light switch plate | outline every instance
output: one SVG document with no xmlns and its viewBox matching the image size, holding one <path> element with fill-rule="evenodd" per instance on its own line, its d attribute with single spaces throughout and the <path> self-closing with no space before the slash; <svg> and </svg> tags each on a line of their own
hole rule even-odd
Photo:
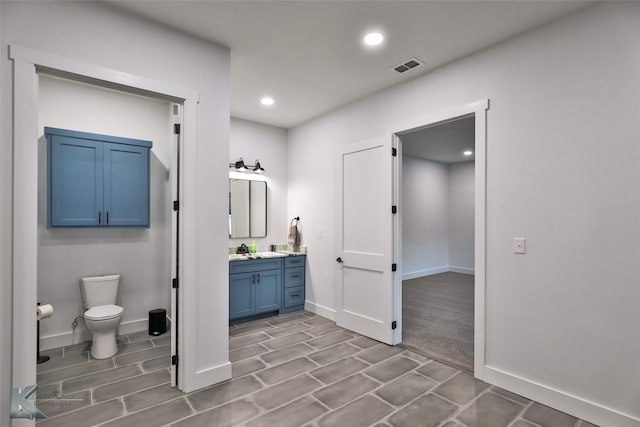
<svg viewBox="0 0 640 427">
<path fill-rule="evenodd" d="M 518 237 L 513 239 L 513 252 L 517 254 L 525 254 L 526 252 L 526 239 L 522 237 Z"/>
</svg>

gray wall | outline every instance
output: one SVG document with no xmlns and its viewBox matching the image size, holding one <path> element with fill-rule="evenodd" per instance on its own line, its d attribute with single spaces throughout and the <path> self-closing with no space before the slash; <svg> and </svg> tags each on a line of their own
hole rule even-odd
<svg viewBox="0 0 640 427">
<path fill-rule="evenodd" d="M 410 156 L 402 155 L 402 202 L 400 211 L 402 216 L 402 267 L 403 279 L 409 279 L 446 271 L 449 263 L 448 243 L 449 239 L 448 232 L 449 228 L 448 201 L 449 197 L 448 168 L 446 164 Z"/>
<path fill-rule="evenodd" d="M 448 171 L 448 266 L 453 271 L 473 274 L 474 270 L 474 236 L 475 176 L 475 161 L 448 164 Z"/>
<path fill-rule="evenodd" d="M 41 303 L 54 305 L 54 315 L 41 323 L 42 349 L 75 343 L 90 337 L 82 323 L 72 332 L 71 323 L 76 316 L 82 316 L 83 310 L 78 282 L 80 277 L 115 273 L 121 275 L 118 302 L 124 309 L 120 331 L 128 333 L 146 329 L 149 309 L 169 308 L 171 261 L 171 224 L 170 151 L 175 145 L 172 129 L 173 118 L 171 106 L 167 101 L 159 101 L 42 75 L 39 84 L 39 121 L 40 147 L 39 164 L 38 267 L 38 298 Z M 75 229 L 47 228 L 47 199 L 46 140 L 43 135 L 45 126 L 149 140 L 153 142 L 150 158 L 150 215 L 151 227 L 142 229 L 120 228 L 109 229 L 89 228 Z"/>
<path fill-rule="evenodd" d="M 449 164 L 424 159 L 403 154 L 402 163 L 402 267 L 404 280 L 450 271 L 473 274 L 474 270 L 474 162 L 465 162 Z"/>
<path fill-rule="evenodd" d="M 289 214 L 300 214 L 311 229 L 335 230 L 336 147 L 387 134 L 428 114 L 489 97 L 490 101 L 487 123 L 486 260 L 486 370 L 507 386 L 592 419 L 604 411 L 612 418 L 619 412 L 640 419 L 636 396 L 640 395 L 640 341 L 638 337 L 640 289 L 640 272 L 637 243 L 640 238 L 640 167 L 640 122 L 636 116 L 640 108 L 638 69 L 640 62 L 640 2 L 605 2 L 366 98 L 289 130 Z M 330 231 L 321 238 L 305 239 L 310 251 L 307 285 L 309 303 L 329 309 L 335 308 L 336 279 L 335 240 Z M 527 255 L 515 255 L 512 251 L 513 237 L 527 237 Z"/>
<path fill-rule="evenodd" d="M 253 164 L 257 158 L 265 170 L 264 177 L 267 183 L 267 237 L 261 238 L 229 239 L 229 247 L 236 247 L 243 243 L 249 245 L 254 239 L 259 251 L 267 250 L 270 244 L 286 243 L 288 227 L 287 216 L 287 162 L 288 158 L 287 145 L 287 133 L 285 129 L 236 118 L 231 118 L 230 137 L 229 162 L 234 164 L 241 156 L 246 164 Z"/>
</svg>

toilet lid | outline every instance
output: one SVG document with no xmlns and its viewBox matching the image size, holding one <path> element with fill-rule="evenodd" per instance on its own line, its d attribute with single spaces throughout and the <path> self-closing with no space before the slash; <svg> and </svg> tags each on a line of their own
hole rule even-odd
<svg viewBox="0 0 640 427">
<path fill-rule="evenodd" d="M 113 318 L 118 316 L 123 313 L 123 308 L 116 305 L 111 304 L 107 305 L 97 306 L 88 310 L 84 313 L 84 317 L 91 320 L 106 319 Z"/>
</svg>

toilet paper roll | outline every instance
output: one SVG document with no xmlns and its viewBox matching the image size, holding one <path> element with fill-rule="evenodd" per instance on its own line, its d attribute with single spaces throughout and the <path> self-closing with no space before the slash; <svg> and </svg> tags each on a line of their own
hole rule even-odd
<svg viewBox="0 0 640 427">
<path fill-rule="evenodd" d="M 44 304 L 46 305 L 41 305 L 37 307 L 37 320 L 40 320 L 48 318 L 53 314 L 53 309 L 52 305 L 48 304 Z"/>
</svg>

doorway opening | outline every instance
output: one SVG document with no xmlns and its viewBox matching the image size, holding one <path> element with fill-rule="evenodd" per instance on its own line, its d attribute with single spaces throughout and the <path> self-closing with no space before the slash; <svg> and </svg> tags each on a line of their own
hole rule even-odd
<svg viewBox="0 0 640 427">
<path fill-rule="evenodd" d="M 159 348 L 154 355 L 170 360 L 171 333 L 152 340 L 148 333 L 148 312 L 158 308 L 165 310 L 169 323 L 177 319 L 172 301 L 175 293 L 170 287 L 176 248 L 176 228 L 172 226 L 172 212 L 173 188 L 177 185 L 176 154 L 173 130 L 181 106 L 169 101 L 79 82 L 65 78 L 38 73 L 38 240 L 37 297 L 39 302 L 53 305 L 56 316 L 40 323 L 39 344 L 44 356 L 53 359 L 38 364 L 38 380 L 46 377 L 41 374 L 69 361 L 69 357 L 77 357 L 77 364 L 94 362 L 87 352 L 94 337 L 87 327 L 83 314 L 86 309 L 80 296 L 79 279 L 85 277 L 118 274 L 117 299 L 113 302 L 123 309 L 117 328 L 118 351 L 113 358 L 153 346 Z M 152 141 L 149 157 L 149 198 L 150 222 L 147 228 L 90 227 L 52 228 L 47 227 L 48 185 L 47 139 L 43 136 L 45 126 L 92 133 L 134 138 Z"/>
<path fill-rule="evenodd" d="M 398 135 L 402 154 L 402 180 L 401 184 L 402 204 L 402 295 L 403 345 L 429 357 L 472 373 L 474 368 L 474 329 L 475 167 L 475 117 L 471 114 Z"/>
</svg>

